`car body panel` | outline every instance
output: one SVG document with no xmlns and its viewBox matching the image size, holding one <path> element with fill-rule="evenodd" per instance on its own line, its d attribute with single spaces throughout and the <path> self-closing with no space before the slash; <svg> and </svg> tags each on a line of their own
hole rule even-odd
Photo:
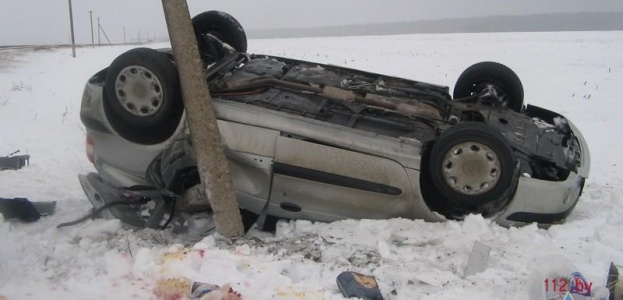
<svg viewBox="0 0 623 300">
<path fill-rule="evenodd" d="M 153 145 L 142 145 L 120 138 L 108 120 L 102 99 L 104 95 L 103 86 L 90 80 L 85 86 L 80 111 L 81 120 L 86 125 L 87 136 L 91 137 L 93 144 L 95 166 L 103 179 L 114 186 L 127 186 L 148 184 L 145 178 L 145 171 L 150 162 L 162 151 L 163 147 L 171 141 L 172 137 L 161 143 Z M 178 127 L 178 133 L 184 126 L 183 122 Z"/>
<path fill-rule="evenodd" d="M 238 151 L 270 157 L 275 156 L 275 145 L 280 132 L 276 130 L 269 129 L 243 124 L 218 120 L 217 123 L 220 133 L 223 138 L 223 142 L 226 148 L 234 151 Z"/>
<path fill-rule="evenodd" d="M 402 217 L 412 217 L 413 205 L 411 185 L 403 166 L 392 160 L 360 153 L 350 150 L 303 141 L 287 137 L 278 137 L 275 160 L 284 172 L 275 171 L 271 199 L 273 206 L 269 209 L 268 214 L 279 213 L 283 208 L 276 209 L 277 205 L 283 202 L 288 202 L 292 205 L 296 205 L 307 214 L 315 214 L 315 217 L 305 217 L 305 219 L 331 221 L 341 218 L 378 218 L 383 216 Z M 297 212 L 292 212 L 290 218 L 301 218 Z"/>
<path fill-rule="evenodd" d="M 266 204 L 270 196 L 271 190 L 271 183 L 273 179 L 272 173 L 273 161 L 272 157 L 262 156 L 234 151 L 226 151 L 226 156 L 228 160 L 232 181 L 237 197 L 240 206 L 248 210 L 258 213 L 262 211 Z"/>
<path fill-rule="evenodd" d="M 570 121 L 569 125 L 579 143 L 581 151 L 581 161 L 577 171 L 570 174 L 566 180 L 553 182 L 526 177 L 519 177 L 518 186 L 512 201 L 504 211 L 496 218 L 496 222 L 505 226 L 512 226 L 525 224 L 527 220 L 545 225 L 559 222 L 567 217 L 578 202 L 584 187 L 585 181 L 588 177 L 590 168 L 590 153 L 586 141 L 580 132 Z"/>
<path fill-rule="evenodd" d="M 279 135 L 279 131 L 220 120 L 217 122 L 225 148 L 234 187 L 241 206 L 251 211 L 258 212 L 262 210 L 269 198 L 270 194 L 270 187 L 272 179 L 272 171 L 273 159 L 275 155 L 276 141 Z"/>
<path fill-rule="evenodd" d="M 113 183 L 117 186 L 126 186 L 147 184 L 144 178 L 146 168 L 156 155 L 160 154 L 161 148 L 154 146 L 150 146 L 138 145 L 117 137 L 117 136 L 110 134 L 93 131 L 88 134 L 93 140 L 96 167 L 100 172 L 105 180 Z M 123 172 L 118 171 L 123 170 Z"/>
<path fill-rule="evenodd" d="M 310 140 L 320 141 L 337 147 L 388 158 L 397 161 L 403 166 L 418 169 L 420 165 L 420 156 L 415 154 L 420 154 L 422 150 L 422 143 L 414 139 L 404 138 L 395 138 L 357 129 L 349 128 L 287 113 L 239 103 L 225 100 L 214 99 L 213 103 L 217 118 L 237 123 L 252 124 L 258 127 L 274 129 L 287 134 L 303 137 Z"/>
</svg>

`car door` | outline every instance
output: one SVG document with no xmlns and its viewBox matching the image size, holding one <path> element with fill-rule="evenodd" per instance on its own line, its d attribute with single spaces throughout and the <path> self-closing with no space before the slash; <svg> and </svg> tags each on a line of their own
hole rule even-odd
<svg viewBox="0 0 623 300">
<path fill-rule="evenodd" d="M 272 174 L 273 157 L 275 152 L 275 145 L 279 132 L 274 130 L 238 123 L 219 120 L 218 122 L 219 130 L 223 138 L 223 142 L 225 146 L 225 154 L 228 160 L 232 181 L 240 207 L 258 213 L 264 208 L 267 201 L 269 199 Z"/>
<path fill-rule="evenodd" d="M 275 158 L 273 165 L 273 177 L 268 214 L 295 219 L 305 219 L 323 221 L 332 221 L 344 218 L 369 218 L 412 217 L 413 207 L 411 188 L 406 171 L 400 164 L 392 160 L 302 139 L 283 134 L 276 138 Z"/>
</svg>

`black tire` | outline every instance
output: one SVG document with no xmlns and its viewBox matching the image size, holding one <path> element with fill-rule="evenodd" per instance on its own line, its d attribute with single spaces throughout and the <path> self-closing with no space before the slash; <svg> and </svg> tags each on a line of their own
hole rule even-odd
<svg viewBox="0 0 623 300">
<path fill-rule="evenodd" d="M 514 187 L 514 161 L 511 148 L 503 135 L 498 131 L 482 123 L 461 123 L 441 134 L 435 142 L 430 152 L 429 167 L 432 182 L 436 189 L 450 201 L 464 205 L 481 205 L 499 200 L 510 195 L 509 191 Z"/>
<path fill-rule="evenodd" d="M 458 99 L 478 94 L 483 91 L 486 85 L 493 85 L 499 95 L 500 93 L 506 97 L 505 106 L 517 112 L 521 112 L 524 101 L 524 93 L 522 84 L 518 76 L 508 67 L 502 64 L 494 62 L 480 62 L 469 67 L 458 77 L 453 93 L 453 98 Z"/>
<path fill-rule="evenodd" d="M 236 50 L 240 52 L 247 52 L 247 39 L 245 31 L 239 22 L 232 16 L 226 13 L 218 11 L 206 11 L 192 18 L 193 27 L 198 40 L 201 40 L 200 36 L 207 33 L 212 34 L 222 41 L 228 44 Z"/>
<path fill-rule="evenodd" d="M 135 48 L 120 55 L 113 61 L 108 69 L 105 81 L 105 107 L 109 121 L 113 127 L 121 136 L 134 142 L 150 144 L 157 143 L 164 140 L 173 132 L 180 120 L 183 112 L 183 106 L 177 70 L 174 64 L 166 54 L 149 48 Z"/>
</svg>

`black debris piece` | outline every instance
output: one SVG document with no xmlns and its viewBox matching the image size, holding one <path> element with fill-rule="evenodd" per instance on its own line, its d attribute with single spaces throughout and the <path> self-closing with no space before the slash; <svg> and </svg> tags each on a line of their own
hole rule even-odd
<svg viewBox="0 0 623 300">
<path fill-rule="evenodd" d="M 18 150 L 9 155 L 4 157 L 0 157 L 0 170 L 6 170 L 8 169 L 17 170 L 24 166 L 29 164 L 29 161 L 30 155 L 13 155 L 19 152 L 19 150 Z"/>
<path fill-rule="evenodd" d="M 56 205 L 56 201 L 48 202 L 31 202 L 25 198 L 0 198 L 0 212 L 4 217 L 6 219 L 18 219 L 27 222 L 31 222 L 39 220 L 41 216 L 45 216 L 53 214 Z"/>
<path fill-rule="evenodd" d="M 350 271 L 346 271 L 339 274 L 336 280 L 338 286 L 344 297 L 349 298 L 359 298 L 367 300 L 383 300 L 378 284 L 373 276 L 366 275 Z"/>
</svg>

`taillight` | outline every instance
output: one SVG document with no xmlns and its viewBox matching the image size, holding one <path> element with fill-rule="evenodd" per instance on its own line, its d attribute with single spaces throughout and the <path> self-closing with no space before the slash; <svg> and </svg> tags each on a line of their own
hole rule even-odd
<svg viewBox="0 0 623 300">
<path fill-rule="evenodd" d="M 94 153 L 94 144 L 93 139 L 89 136 L 87 136 L 86 141 L 86 153 L 87 157 L 91 163 L 95 164 Z"/>
</svg>

